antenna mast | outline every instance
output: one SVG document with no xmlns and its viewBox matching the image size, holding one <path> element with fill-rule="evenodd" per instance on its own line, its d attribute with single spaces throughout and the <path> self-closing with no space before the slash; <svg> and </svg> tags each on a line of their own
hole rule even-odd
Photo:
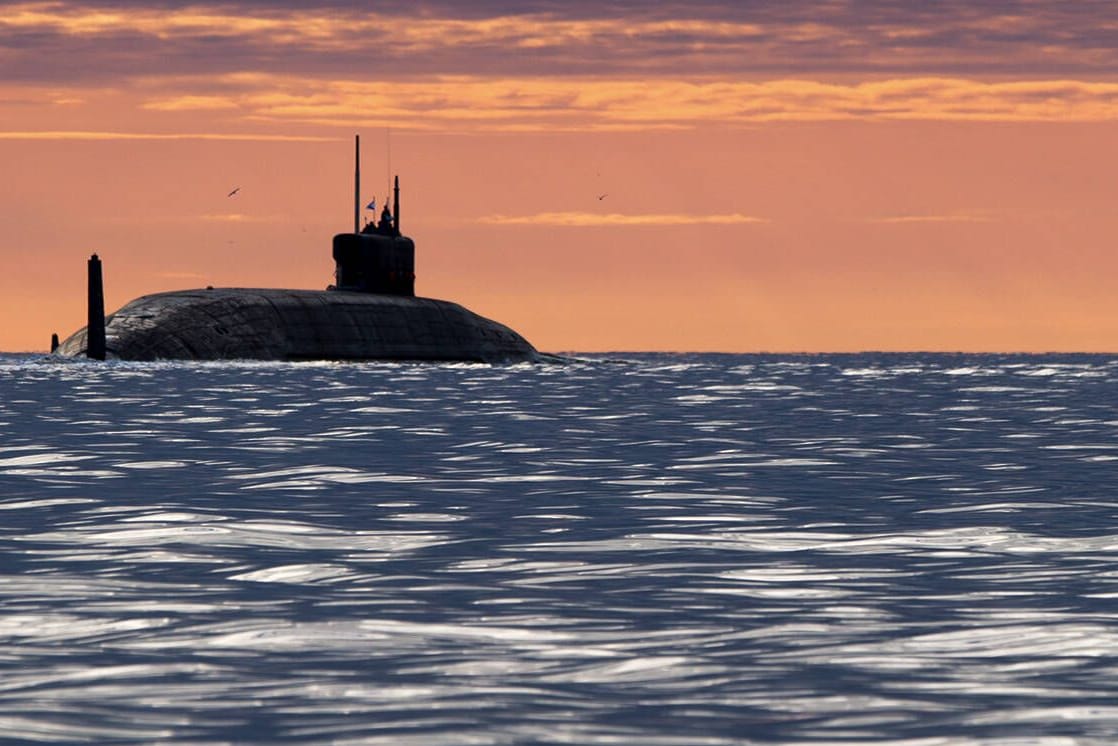
<svg viewBox="0 0 1118 746">
<path fill-rule="evenodd" d="M 400 235 L 399 204 L 399 181 L 398 174 L 395 178 L 394 187 L 394 194 L 393 215 L 395 223 L 395 229 L 396 235 Z"/>
<path fill-rule="evenodd" d="M 359 217 L 360 219 L 360 139 L 359 135 L 355 135 L 355 167 L 354 198 L 354 233 L 360 233 Z"/>
</svg>

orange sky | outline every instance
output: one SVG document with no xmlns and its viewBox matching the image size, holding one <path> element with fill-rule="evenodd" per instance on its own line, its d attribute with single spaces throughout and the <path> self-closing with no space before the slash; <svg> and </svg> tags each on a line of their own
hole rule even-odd
<svg viewBox="0 0 1118 746">
<path fill-rule="evenodd" d="M 182 7 L 150 2 L 8 3 L 0 13 L 0 195 L 4 219 L 0 237 L 0 351 L 46 350 L 52 331 L 64 337 L 84 324 L 85 259 L 95 250 L 104 259 L 109 310 L 145 293 L 208 285 L 324 288 L 331 281 L 330 236 L 352 225 L 352 135 L 363 134 L 364 201 L 384 198 L 390 168 L 402 176 L 402 228 L 417 241 L 417 293 L 456 301 L 518 330 L 540 349 L 551 351 L 662 350 L 775 351 L 917 350 L 1118 351 L 1118 301 L 1110 290 L 1118 217 L 1111 206 L 1118 140 L 1118 10 L 1022 2 L 936 4 L 935 15 L 918 3 L 833 2 L 638 4 L 477 1 L 386 4 L 372 12 L 342 3 L 231 3 Z"/>
</svg>

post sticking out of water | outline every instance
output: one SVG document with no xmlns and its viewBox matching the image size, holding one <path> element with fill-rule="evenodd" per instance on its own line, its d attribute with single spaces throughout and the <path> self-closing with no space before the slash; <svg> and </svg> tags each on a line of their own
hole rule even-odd
<svg viewBox="0 0 1118 746">
<path fill-rule="evenodd" d="M 400 230 L 399 203 L 399 180 L 397 175 L 394 182 L 394 196 L 393 209 L 392 211 L 395 224 L 395 229 L 396 235 L 401 235 Z"/>
<path fill-rule="evenodd" d="M 87 333 L 87 358 L 105 361 L 106 353 L 106 340 L 103 287 L 101 262 L 96 253 L 88 260 L 88 310 Z"/>
<path fill-rule="evenodd" d="M 359 223 L 360 213 L 360 142 L 359 135 L 355 135 L 355 182 L 354 205 L 354 234 L 361 232 Z"/>
<path fill-rule="evenodd" d="M 59 337 L 57 333 L 52 333 L 51 338 L 50 353 L 55 353 L 60 344 Z"/>
</svg>

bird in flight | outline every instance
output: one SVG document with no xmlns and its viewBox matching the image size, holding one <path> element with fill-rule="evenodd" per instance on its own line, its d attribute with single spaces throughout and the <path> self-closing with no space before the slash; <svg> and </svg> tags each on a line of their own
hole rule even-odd
<svg viewBox="0 0 1118 746">
<path fill-rule="evenodd" d="M 240 186 L 236 187 L 231 191 L 227 194 L 227 197 L 231 197 L 235 195 L 240 191 Z"/>
<path fill-rule="evenodd" d="M 604 200 L 605 197 L 609 195 L 607 194 L 602 194 L 597 196 L 597 199 L 600 201 Z"/>
</svg>

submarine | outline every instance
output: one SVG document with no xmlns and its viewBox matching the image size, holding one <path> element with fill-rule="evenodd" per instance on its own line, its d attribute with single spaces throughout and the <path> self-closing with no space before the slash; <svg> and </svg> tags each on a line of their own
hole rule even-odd
<svg viewBox="0 0 1118 746">
<path fill-rule="evenodd" d="M 547 358 L 512 328 L 481 316 L 454 302 L 415 296 L 415 242 L 400 232 L 400 177 L 394 177 L 392 210 L 385 204 L 379 220 L 360 227 L 360 137 L 355 138 L 354 231 L 333 236 L 334 282 L 324 290 L 257 288 L 207 288 L 156 293 L 133 300 L 105 317 L 101 261 L 95 253 L 88 261 L 88 324 L 60 343 L 52 338 L 52 353 L 63 356 L 134 361 L 176 360 L 375 361 L 471 362 L 501 364 L 542 361 Z"/>
</svg>

